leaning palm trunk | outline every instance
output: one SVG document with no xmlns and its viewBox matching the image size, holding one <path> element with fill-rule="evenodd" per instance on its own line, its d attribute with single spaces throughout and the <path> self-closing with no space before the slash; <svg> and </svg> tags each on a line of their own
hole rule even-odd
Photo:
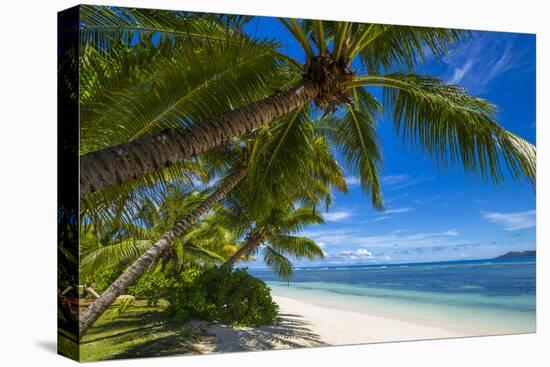
<svg viewBox="0 0 550 367">
<path fill-rule="evenodd" d="M 101 296 L 82 313 L 79 322 L 80 339 L 100 316 L 141 274 L 145 272 L 149 265 L 161 256 L 164 251 L 172 245 L 173 241 L 185 232 L 206 212 L 228 194 L 245 176 L 246 170 L 243 168 L 234 173 L 225 183 L 211 194 L 207 199 L 191 212 L 182 220 L 174 225 L 172 229 L 164 234 L 162 238 L 155 243 L 142 255 L 116 280 L 105 290 Z"/>
<path fill-rule="evenodd" d="M 305 81 L 286 91 L 279 93 L 206 121 L 195 123 L 190 126 L 171 129 L 154 136 L 145 136 L 123 144 L 90 153 L 80 158 L 80 195 L 82 196 L 113 186 L 158 170 L 220 145 L 233 138 L 252 131 L 262 125 L 270 122 L 302 106 L 317 96 L 319 88 L 314 82 Z"/>
<path fill-rule="evenodd" d="M 235 263 L 244 256 L 248 254 L 254 250 L 260 245 L 262 241 L 262 237 L 259 235 L 253 235 L 247 242 L 245 245 L 238 250 L 222 265 L 222 269 L 228 269 L 232 268 Z"/>
</svg>

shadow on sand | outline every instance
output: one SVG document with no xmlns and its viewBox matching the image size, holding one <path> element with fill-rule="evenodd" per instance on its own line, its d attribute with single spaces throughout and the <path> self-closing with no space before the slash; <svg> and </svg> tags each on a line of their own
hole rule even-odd
<svg viewBox="0 0 550 367">
<path fill-rule="evenodd" d="M 313 333 L 309 327 L 309 323 L 300 316 L 291 314 L 281 314 L 278 323 L 272 326 L 263 326 L 256 328 L 233 328 L 229 326 L 221 324 L 213 324 L 208 327 L 208 333 L 212 336 L 211 346 L 207 352 L 214 353 L 248 351 L 310 347 L 326 345 L 317 334 Z"/>
<path fill-rule="evenodd" d="M 281 314 L 277 323 L 271 326 L 251 327 L 233 327 L 219 323 L 210 324 L 204 321 L 197 321 L 185 322 L 169 317 L 163 312 L 156 311 L 146 312 L 135 310 L 134 313 L 120 315 L 106 323 L 94 326 L 82 341 L 82 347 L 96 349 L 115 345 L 132 344 L 122 351 L 106 356 L 107 359 L 113 359 L 194 354 L 236 352 L 309 347 L 326 345 L 319 336 L 311 331 L 308 322 L 298 315 L 290 314 Z M 102 359 L 106 357 L 95 356 Z"/>
</svg>

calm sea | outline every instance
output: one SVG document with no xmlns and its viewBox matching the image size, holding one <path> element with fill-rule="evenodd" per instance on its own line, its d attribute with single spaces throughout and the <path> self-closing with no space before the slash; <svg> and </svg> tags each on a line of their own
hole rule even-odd
<svg viewBox="0 0 550 367">
<path fill-rule="evenodd" d="M 269 270 L 250 270 L 254 274 L 267 282 L 275 295 L 288 297 L 317 305 L 345 310 L 405 318 L 478 333 L 489 334 L 534 332 L 536 323 L 536 259 L 532 258 L 464 261 L 412 264 L 298 268 L 289 282 L 282 282 Z"/>
</svg>

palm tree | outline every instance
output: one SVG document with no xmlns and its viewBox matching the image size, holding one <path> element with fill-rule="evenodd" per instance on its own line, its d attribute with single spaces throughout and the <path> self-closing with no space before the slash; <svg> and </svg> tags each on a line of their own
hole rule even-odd
<svg viewBox="0 0 550 367">
<path fill-rule="evenodd" d="M 80 237 L 80 283 L 89 286 L 93 286 L 97 274 L 108 269 L 119 269 L 123 266 L 131 265 L 135 261 L 180 219 L 185 217 L 199 205 L 208 198 L 208 192 L 188 191 L 174 187 L 165 197 L 163 201 L 159 203 L 149 199 L 142 198 L 141 204 L 133 209 L 135 214 L 131 217 L 123 217 L 115 216 L 113 221 L 108 217 L 107 222 L 102 218 L 95 218 L 87 226 L 81 226 Z M 168 266 L 179 268 L 191 262 L 210 263 L 222 262 L 237 249 L 237 241 L 230 231 L 214 224 L 210 218 L 206 217 L 200 222 L 196 224 L 184 235 L 177 239 L 169 249 L 163 253 L 163 257 L 152 262 L 148 270 L 164 269 Z"/>
<path fill-rule="evenodd" d="M 316 209 L 304 207 L 300 208 L 286 207 L 288 208 L 275 208 L 265 217 L 254 222 L 254 226 L 247 235 L 245 243 L 223 264 L 222 268 L 228 269 L 244 257 L 256 253 L 261 246 L 263 246 L 263 258 L 266 265 L 272 269 L 283 279 L 287 279 L 291 276 L 293 269 L 292 263 L 287 256 L 297 259 L 304 258 L 310 260 L 325 258 L 322 248 L 309 238 L 292 235 L 308 225 L 325 223 L 322 216 Z M 236 217 L 235 212 L 229 217 Z"/>
<path fill-rule="evenodd" d="M 272 210 L 273 205 L 290 205 L 294 202 L 317 205 L 323 202 L 328 206 L 331 201 L 333 188 L 346 190 L 343 172 L 335 161 L 325 138 L 317 133 L 312 120 L 305 120 L 297 129 L 292 127 L 293 116 L 281 120 L 271 128 L 243 138 L 230 145 L 224 150 L 219 149 L 209 153 L 208 161 L 217 168 L 216 160 L 221 160 L 222 170 L 231 172 L 205 201 L 197 200 L 199 206 L 181 219 L 157 241 L 151 246 L 91 305 L 81 315 L 79 324 L 81 337 L 104 311 L 144 272 L 153 264 L 156 264 L 169 249 L 177 238 L 187 233 L 199 218 L 213 208 L 223 199 L 246 210 L 246 217 L 252 219 Z M 290 137 L 298 139 L 301 144 L 294 144 L 287 149 L 284 156 L 279 157 L 274 150 L 279 150 L 282 143 L 287 144 Z M 234 228 L 234 235 L 239 233 L 237 223 L 241 223 L 240 228 L 247 225 L 242 221 L 234 220 L 231 226 L 225 224 L 225 228 Z M 258 185 L 258 177 L 264 178 L 266 174 L 271 175 L 270 185 Z M 201 234 L 191 231 L 186 238 L 195 240 L 196 245 Z M 265 157 L 277 157 L 276 161 L 271 159 L 265 164 Z M 109 252 L 110 246 L 101 249 Z M 254 200 L 257 196 L 266 200 Z M 193 251 L 193 247 L 185 249 Z M 249 167 L 251 174 L 248 178 Z M 238 184 L 239 189 L 234 191 Z"/>
<path fill-rule="evenodd" d="M 151 246 L 131 265 L 125 270 L 123 274 L 108 287 L 95 302 L 90 305 L 80 316 L 79 321 L 80 338 L 84 335 L 88 329 L 111 304 L 155 261 L 160 258 L 164 251 L 172 245 L 174 241 L 189 229 L 203 215 L 223 198 L 242 180 L 246 173 L 245 168 L 240 168 L 235 171 L 225 179 L 209 197 L 182 219 L 173 225 L 172 229 L 163 234 L 162 237 Z"/>
<path fill-rule="evenodd" d="M 416 144 L 439 165 L 446 166 L 462 165 L 468 174 L 478 174 L 485 179 L 492 178 L 497 184 L 504 180 L 503 166 L 507 167 L 513 179 L 519 179 L 525 174 L 533 183 L 535 176 L 535 147 L 496 124 L 494 106 L 482 99 L 471 96 L 462 88 L 447 84 L 437 78 L 414 74 L 414 69 L 419 60 L 424 60 L 427 50 L 437 57 L 444 55 L 450 47 L 458 43 L 468 32 L 457 30 L 387 25 L 281 19 L 282 23 L 301 46 L 306 56 L 301 79 L 281 91 L 229 110 L 187 123 L 183 122 L 187 105 L 162 107 L 154 122 L 161 120 L 170 128 L 160 133 L 143 135 L 132 140 L 88 153 L 80 157 L 81 177 L 80 191 L 82 196 L 146 175 L 222 144 L 237 136 L 250 132 L 313 101 L 317 107 L 339 122 L 349 137 L 353 136 L 360 146 L 346 149 L 353 154 L 360 182 L 367 182 L 361 157 L 367 150 L 362 138 L 364 127 L 377 119 L 373 112 L 381 107 L 366 87 L 382 87 L 384 92 L 383 105 L 390 110 L 396 127 L 409 142 Z M 296 80 L 296 61 L 277 56 L 290 76 L 288 80 Z M 269 85 L 270 77 L 261 78 L 261 72 L 257 71 L 256 75 L 263 85 Z M 152 101 L 140 107 L 146 110 L 159 104 Z M 164 34 L 178 34 L 177 30 L 163 27 Z M 351 69 L 359 62 L 364 66 L 358 71 Z M 235 91 L 239 95 L 244 89 L 236 85 Z M 161 92 L 169 83 L 157 89 Z M 118 18 L 115 11 L 110 17 Z"/>
</svg>

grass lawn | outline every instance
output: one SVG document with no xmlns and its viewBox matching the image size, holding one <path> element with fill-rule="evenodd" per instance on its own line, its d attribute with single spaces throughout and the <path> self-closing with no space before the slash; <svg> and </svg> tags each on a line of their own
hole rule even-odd
<svg viewBox="0 0 550 367">
<path fill-rule="evenodd" d="M 186 322 L 170 318 L 163 312 L 167 305 L 161 303 L 158 307 L 148 307 L 145 301 L 137 301 L 121 315 L 114 309 L 110 309 L 105 312 L 82 340 L 80 352 L 82 361 L 91 361 L 109 359 L 173 355 L 195 353 L 201 353 L 198 349 L 192 346 L 197 343 L 197 336 L 187 327 Z M 61 336 L 59 343 L 71 343 L 68 339 L 64 341 Z"/>
</svg>

